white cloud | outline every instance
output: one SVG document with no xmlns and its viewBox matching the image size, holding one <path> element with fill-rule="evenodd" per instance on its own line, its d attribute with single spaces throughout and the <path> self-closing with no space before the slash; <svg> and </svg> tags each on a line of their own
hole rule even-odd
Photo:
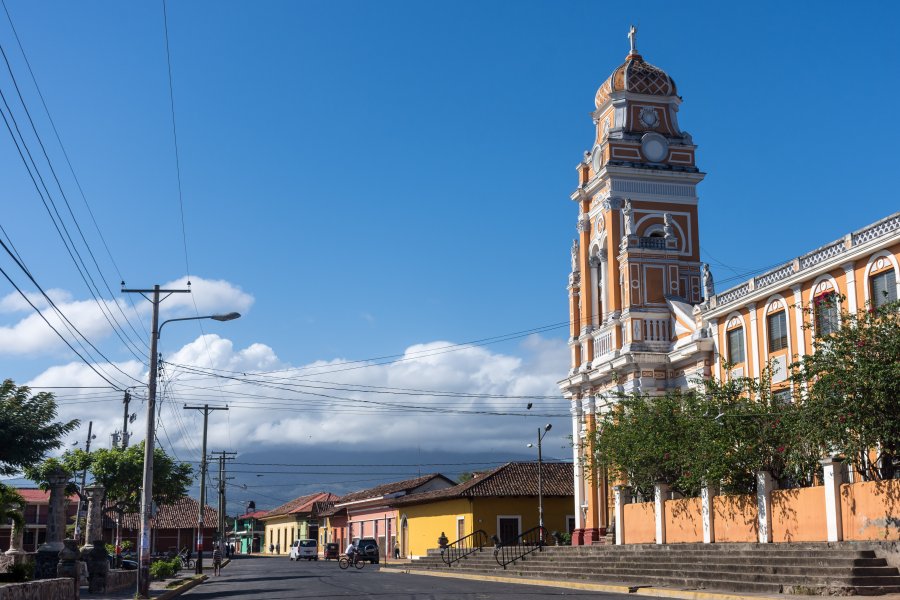
<svg viewBox="0 0 900 600">
<path fill-rule="evenodd" d="M 160 388 L 159 437 L 183 455 L 196 455 L 202 418 L 183 409 L 181 403 L 221 405 L 224 400 L 230 407 L 229 413 L 213 413 L 209 420 L 209 446 L 239 450 L 283 448 L 287 451 L 310 445 L 334 444 L 390 450 L 420 447 L 424 450 L 444 449 L 468 452 L 499 450 L 523 453 L 536 428 L 549 421 L 556 425 L 547 444 L 560 454 L 570 432 L 567 403 L 559 396 L 555 382 L 566 372 L 567 347 L 564 341 L 531 336 L 520 345 L 515 355 L 472 346 L 448 348 L 450 342 L 438 341 L 410 346 L 399 361 L 378 366 L 335 359 L 294 367 L 281 362 L 272 348 L 258 343 L 236 350 L 230 340 L 211 334 L 199 337 L 166 358 Z M 83 390 L 75 397 L 68 393 L 61 414 L 94 420 L 95 430 L 106 436 L 122 424 L 121 393 L 104 393 L 98 402 L 97 390 Z M 96 377 L 83 365 L 77 363 L 49 369 L 30 382 L 36 385 L 96 385 Z M 136 390 L 132 410 L 138 412 L 135 442 L 144 436 L 143 390 Z M 207 377 L 177 365 L 218 370 L 225 378 Z M 120 366 L 140 379 L 147 376 L 136 362 Z M 511 398 L 507 396 L 551 396 L 547 399 Z M 388 387 L 395 393 L 372 393 L 380 387 Z M 414 390 L 433 390 L 447 393 L 433 394 Z M 524 410 L 529 401 L 535 405 L 531 411 Z M 83 429 L 73 439 L 84 437 Z"/>
<path fill-rule="evenodd" d="M 145 318 L 149 324 L 150 303 L 139 298 L 135 299 L 134 309 L 123 297 L 99 302 L 92 300 L 73 300 L 70 292 L 53 288 L 48 294 L 60 310 L 74 326 L 96 346 L 114 333 L 111 321 L 119 324 L 138 347 L 146 348 L 145 331 L 138 322 Z M 0 355 L 19 355 L 30 356 L 68 352 L 67 346 L 17 292 L 0 298 L 0 314 L 30 313 L 13 321 L 0 324 Z M 255 298 L 225 280 L 210 280 L 195 276 L 192 280 L 192 294 L 174 294 L 161 304 L 162 319 L 169 318 L 232 312 L 246 312 L 253 304 Z M 40 294 L 27 293 L 49 322 L 77 348 L 74 340 L 76 336 Z M 162 288 L 186 288 L 186 278 L 165 283 Z M 122 313 L 133 323 L 139 335 L 135 336 Z"/>
</svg>

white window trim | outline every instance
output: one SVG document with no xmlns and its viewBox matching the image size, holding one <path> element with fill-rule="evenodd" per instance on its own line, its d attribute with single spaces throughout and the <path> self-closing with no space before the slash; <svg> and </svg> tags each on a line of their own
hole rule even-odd
<svg viewBox="0 0 900 600">
<path fill-rule="evenodd" d="M 463 532 L 465 532 L 465 516 L 457 516 L 456 519 L 456 534 L 459 535 L 459 525 L 461 521 L 463 524 Z M 467 534 L 463 533 L 463 537 Z"/>
<path fill-rule="evenodd" d="M 791 321 L 789 311 L 790 305 L 781 294 L 776 294 L 767 299 L 764 310 L 765 325 L 763 329 L 763 346 L 766 350 L 767 357 L 774 354 L 780 353 L 784 349 L 773 352 L 770 352 L 768 343 L 769 335 L 769 328 L 768 317 L 772 314 L 783 311 L 785 315 L 785 324 L 787 336 L 787 358 L 793 357 L 793 351 L 791 329 Z M 783 307 L 771 313 L 769 312 L 770 306 L 780 300 Z"/>
<path fill-rule="evenodd" d="M 725 323 L 723 330 L 723 346 L 725 349 L 725 355 L 726 362 L 730 362 L 731 354 L 730 344 L 728 342 L 728 335 L 729 331 L 728 324 L 733 318 L 737 318 L 741 323 L 741 327 L 743 334 L 743 348 L 744 360 L 740 363 L 733 363 L 736 365 L 740 364 L 746 366 L 748 363 L 747 359 L 748 355 L 747 324 L 743 315 L 738 311 L 734 311 L 724 319 Z M 730 377 L 730 373 L 725 373 L 726 377 Z"/>
<path fill-rule="evenodd" d="M 900 299 L 900 267 L 895 256 L 890 251 L 884 250 L 873 254 L 869 259 L 864 272 L 864 294 L 865 306 L 869 307 L 871 300 L 871 272 L 876 261 L 880 258 L 884 258 L 893 265 L 897 289 L 896 292 L 897 298 Z"/>
<path fill-rule="evenodd" d="M 815 298 L 823 294 L 817 294 L 815 290 L 818 285 L 823 282 L 829 282 L 835 295 L 839 297 L 842 292 L 835 279 L 830 275 L 821 275 L 814 280 L 810 288 L 810 295 L 809 306 L 812 316 L 811 322 L 812 328 L 812 336 L 814 340 L 817 335 L 817 318 L 815 302 Z M 838 302 L 837 309 L 837 323 L 839 329 L 842 325 L 841 320 L 841 315 L 842 305 Z"/>
</svg>

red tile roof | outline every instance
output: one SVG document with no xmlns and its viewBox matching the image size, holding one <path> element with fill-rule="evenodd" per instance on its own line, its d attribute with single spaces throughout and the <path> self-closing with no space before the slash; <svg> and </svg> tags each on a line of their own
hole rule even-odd
<svg viewBox="0 0 900 600">
<path fill-rule="evenodd" d="M 262 519 L 291 514 L 308 513 L 313 514 L 317 508 L 316 504 L 324 502 L 326 503 L 335 501 L 336 496 L 329 492 L 318 492 L 316 493 L 302 496 L 280 506 L 266 513 Z"/>
<path fill-rule="evenodd" d="M 438 478 L 443 479 L 452 484 L 452 480 L 438 473 L 433 473 L 411 479 L 398 482 L 384 484 L 371 488 L 350 493 L 339 498 L 334 502 L 337 505 L 369 499 L 380 498 L 384 496 L 401 492 L 409 493 L 417 488 Z"/>
<path fill-rule="evenodd" d="M 244 514 L 236 518 L 239 520 L 252 519 L 258 519 L 267 514 L 268 511 L 260 510 L 261 511 L 256 511 Z"/>
<path fill-rule="evenodd" d="M 33 504 L 44 504 L 49 502 L 49 491 L 45 491 L 40 489 L 30 488 L 16 488 L 16 491 L 25 499 L 26 503 Z M 78 502 L 79 498 L 75 493 L 69 496 L 69 502 Z"/>
<path fill-rule="evenodd" d="M 170 504 L 165 504 L 160 506 L 155 517 L 151 518 L 151 527 L 159 529 L 183 529 L 196 528 L 199 520 L 199 502 L 192 498 L 185 496 Z M 122 523 L 123 528 L 136 530 L 140 529 L 140 513 L 125 513 Z M 218 511 L 207 504 L 204 510 L 204 527 L 216 527 L 218 522 Z M 104 512 L 104 528 L 115 528 L 116 513 L 108 506 Z"/>
<path fill-rule="evenodd" d="M 537 496 L 538 463 L 534 462 L 511 462 L 477 476 L 470 480 L 450 488 L 414 494 L 394 501 L 396 505 L 414 504 L 451 498 L 497 497 L 504 496 Z M 545 497 L 563 496 L 573 496 L 573 468 L 571 463 L 554 463 L 543 463 L 541 470 L 542 478 L 542 492 Z"/>
</svg>

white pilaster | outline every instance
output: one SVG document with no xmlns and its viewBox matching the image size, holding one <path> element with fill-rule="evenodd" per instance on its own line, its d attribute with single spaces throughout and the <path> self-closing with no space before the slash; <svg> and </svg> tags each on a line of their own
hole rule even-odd
<svg viewBox="0 0 900 600">
<path fill-rule="evenodd" d="M 800 285 L 796 285 L 791 288 L 793 292 L 794 315 L 796 327 L 796 333 L 795 334 L 797 341 L 796 345 L 797 353 L 801 356 L 805 355 L 805 332 L 803 328 L 804 320 L 802 293 L 802 289 Z"/>
<path fill-rule="evenodd" d="M 701 508 L 702 516 L 703 538 L 703 543 L 715 543 L 715 529 L 714 500 L 719 491 L 718 486 L 712 485 L 705 485 L 701 490 Z"/>
<path fill-rule="evenodd" d="M 850 262 L 842 265 L 845 275 L 847 288 L 846 291 L 846 296 L 848 304 L 848 309 L 851 314 L 855 314 L 857 310 L 857 296 L 855 274 L 854 266 L 852 262 Z"/>
<path fill-rule="evenodd" d="M 756 474 L 758 517 L 758 538 L 760 543 L 771 543 L 773 539 L 772 532 L 772 515 L 771 496 L 772 492 L 775 488 L 775 483 L 771 474 L 767 471 L 758 471 Z"/>
<path fill-rule="evenodd" d="M 574 501 L 575 529 L 584 529 L 583 515 L 581 508 L 583 500 L 582 494 L 584 489 L 583 448 L 581 433 L 582 423 L 582 418 L 581 402 L 577 399 L 573 399 L 570 411 L 572 415 L 573 441 L 573 460 L 574 482 Z"/>
<path fill-rule="evenodd" d="M 669 485 L 658 481 L 654 486 L 655 518 L 655 544 L 666 544 L 665 511 L 665 502 L 669 494 Z"/>
<path fill-rule="evenodd" d="M 750 323 L 750 329 L 748 354 L 753 357 L 753 376 L 758 379 L 760 375 L 760 358 L 758 332 L 756 309 L 756 304 L 751 302 L 746 305 L 749 311 Z"/>
<path fill-rule="evenodd" d="M 720 370 L 721 368 L 721 345 L 718 332 L 718 323 L 717 319 L 709 319 L 710 334 L 713 340 L 714 348 L 714 378 L 721 378 Z"/>
<path fill-rule="evenodd" d="M 832 542 L 843 541 L 841 504 L 840 499 L 840 490 L 842 482 L 841 461 L 834 458 L 828 458 L 820 461 L 823 467 L 823 476 L 825 499 L 826 519 L 827 541 Z"/>
<path fill-rule="evenodd" d="M 614 507 L 615 529 L 615 542 L 618 546 L 624 544 L 624 529 L 625 525 L 624 514 L 624 508 L 626 504 L 630 503 L 631 499 L 630 489 L 626 486 L 618 485 L 614 487 Z"/>
</svg>

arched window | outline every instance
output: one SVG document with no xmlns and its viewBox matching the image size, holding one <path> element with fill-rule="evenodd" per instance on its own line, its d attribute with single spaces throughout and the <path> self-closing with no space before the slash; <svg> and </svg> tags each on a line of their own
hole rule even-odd
<svg viewBox="0 0 900 600">
<path fill-rule="evenodd" d="M 897 300 L 896 272 L 891 268 L 874 275 L 870 276 L 870 290 L 873 307 L 879 307 Z"/>
<path fill-rule="evenodd" d="M 788 334 L 786 313 L 784 309 L 767 315 L 766 322 L 767 320 L 768 350 L 770 353 L 787 348 L 788 344 Z"/>
<path fill-rule="evenodd" d="M 745 362 L 745 358 L 744 340 L 743 327 L 741 326 L 727 330 L 728 361 L 735 364 Z"/>
<path fill-rule="evenodd" d="M 834 290 L 829 290 L 814 297 L 814 307 L 816 330 L 817 336 L 825 336 L 835 332 L 839 328 L 838 305 L 838 300 L 837 295 Z"/>
</svg>

